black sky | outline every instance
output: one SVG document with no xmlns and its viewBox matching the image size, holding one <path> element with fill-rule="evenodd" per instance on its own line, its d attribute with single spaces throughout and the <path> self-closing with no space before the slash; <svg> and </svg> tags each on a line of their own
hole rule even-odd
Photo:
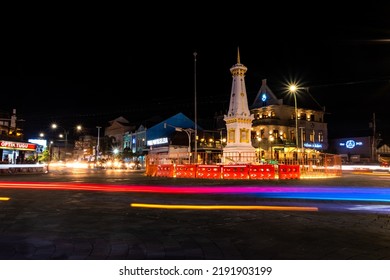
<svg viewBox="0 0 390 280">
<path fill-rule="evenodd" d="M 37 11 L 11 14 L 7 19 L 2 38 L 2 47 L 0 66 L 0 88 L 3 99 L 1 109 L 10 111 L 15 107 L 19 116 L 25 119 L 25 130 L 30 136 L 46 128 L 54 120 L 69 127 L 80 122 L 92 127 L 98 125 L 105 126 L 113 117 L 124 116 L 134 122 L 160 114 L 171 116 L 181 111 L 193 119 L 195 76 L 199 116 L 211 119 L 215 112 L 227 109 L 232 81 L 229 69 L 236 63 L 238 47 L 240 49 L 241 61 L 247 68 L 246 83 L 249 104 L 251 104 L 264 78 L 274 92 L 282 91 L 286 82 L 294 80 L 307 87 L 314 98 L 326 108 L 329 134 L 333 137 L 350 136 L 367 133 L 368 125 L 375 112 L 378 129 L 383 135 L 390 135 L 390 10 L 388 5 L 369 3 L 345 7 L 317 4 L 310 6 L 277 3 L 271 4 L 259 3 L 255 5 L 241 1 L 239 5 L 220 7 L 197 3 L 181 4 L 152 4 L 148 7 L 56 7 L 48 12 Z M 196 73 L 193 53 L 197 52 Z"/>
</svg>

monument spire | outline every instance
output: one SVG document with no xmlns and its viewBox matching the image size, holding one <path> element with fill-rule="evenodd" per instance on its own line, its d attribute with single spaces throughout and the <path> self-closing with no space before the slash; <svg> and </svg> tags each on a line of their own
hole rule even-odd
<svg viewBox="0 0 390 280">
<path fill-rule="evenodd" d="M 227 143 L 223 151 L 223 155 L 225 162 L 244 163 L 249 163 L 255 161 L 256 156 L 255 153 L 255 149 L 252 145 L 251 140 L 251 135 L 252 121 L 254 117 L 250 112 L 248 105 L 245 83 L 245 74 L 247 69 L 244 65 L 240 63 L 240 53 L 238 47 L 237 52 L 237 63 L 230 68 L 233 80 L 232 84 L 228 114 L 223 117 L 226 123 L 227 135 Z"/>
</svg>

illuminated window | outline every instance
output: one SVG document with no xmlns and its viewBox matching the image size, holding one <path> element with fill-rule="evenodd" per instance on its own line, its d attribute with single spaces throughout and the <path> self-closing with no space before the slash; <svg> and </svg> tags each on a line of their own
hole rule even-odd
<svg viewBox="0 0 390 280">
<path fill-rule="evenodd" d="M 321 131 L 319 131 L 318 136 L 318 140 L 319 142 L 323 142 L 323 132 Z"/>
<path fill-rule="evenodd" d="M 295 141 L 295 130 L 291 130 L 290 133 L 290 137 L 291 141 Z"/>
<path fill-rule="evenodd" d="M 313 129 L 310 134 L 310 140 L 311 142 L 315 142 L 315 132 Z"/>
</svg>

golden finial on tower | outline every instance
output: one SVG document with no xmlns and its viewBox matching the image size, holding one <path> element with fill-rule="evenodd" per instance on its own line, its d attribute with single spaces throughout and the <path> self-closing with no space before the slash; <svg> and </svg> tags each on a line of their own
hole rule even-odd
<svg viewBox="0 0 390 280">
<path fill-rule="evenodd" d="M 238 46 L 237 60 L 237 64 L 240 64 L 240 57 L 239 48 Z"/>
</svg>

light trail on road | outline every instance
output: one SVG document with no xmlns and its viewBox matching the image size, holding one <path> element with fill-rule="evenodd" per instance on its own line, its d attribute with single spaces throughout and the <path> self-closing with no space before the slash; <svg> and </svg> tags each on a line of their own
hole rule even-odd
<svg viewBox="0 0 390 280">
<path fill-rule="evenodd" d="M 185 205 L 181 204 L 182 205 L 174 204 L 159 204 L 137 203 L 131 203 L 130 206 L 132 207 L 145 208 L 168 209 L 180 209 L 203 210 L 256 210 L 289 211 L 318 211 L 318 207 L 309 207 L 287 206 L 280 206 L 258 205 L 197 205 L 189 204 Z"/>
<path fill-rule="evenodd" d="M 383 187 L 367 187 L 345 186 L 341 187 L 327 186 L 310 187 L 304 186 L 210 186 L 163 186 L 141 185 L 118 185 L 95 183 L 73 183 L 59 182 L 55 183 L 41 182 L 0 182 L 0 188 L 27 189 L 64 190 L 99 191 L 120 192 L 158 193 L 177 194 L 237 194 L 256 195 L 257 197 L 270 198 L 297 199 L 355 201 L 378 202 L 390 202 L 390 190 Z"/>
</svg>

